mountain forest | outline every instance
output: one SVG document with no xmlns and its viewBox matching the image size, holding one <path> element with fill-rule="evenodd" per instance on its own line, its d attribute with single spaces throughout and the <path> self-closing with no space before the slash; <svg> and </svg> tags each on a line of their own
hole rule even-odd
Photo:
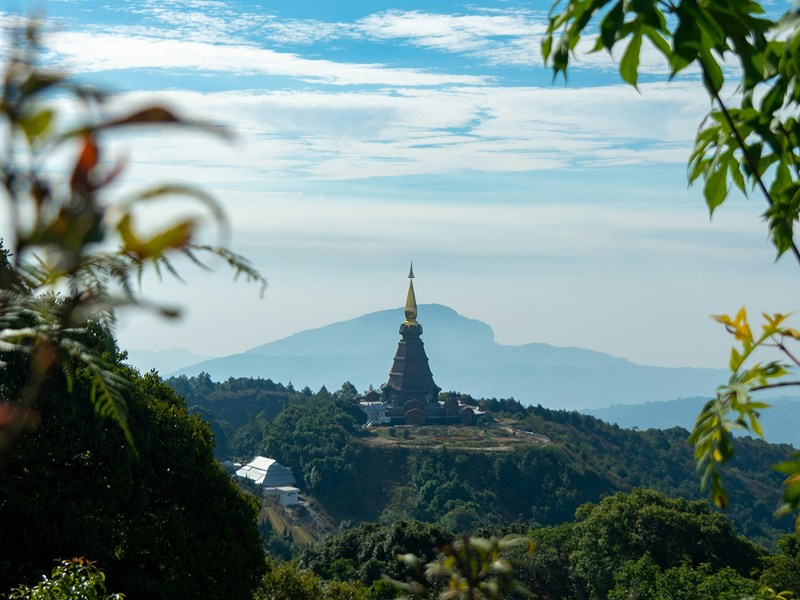
<svg viewBox="0 0 800 600">
<path fill-rule="evenodd" d="M 32 585 L 52 568 L 54 557 L 86 556 L 100 566 L 109 589 L 136 598 L 394 598 L 411 593 L 406 586 L 420 578 L 420 565 L 438 560 L 461 540 L 502 540 L 519 535 L 527 544 L 512 544 L 498 552 L 512 566 L 517 589 L 503 593 L 506 598 L 629 598 L 635 589 L 640 598 L 763 597 L 767 589 L 800 593 L 800 558 L 791 518 L 775 519 L 782 477 L 770 469 L 790 448 L 742 438 L 727 476 L 732 495 L 729 510 L 718 512 L 701 496 L 687 430 L 683 429 L 632 431 L 578 413 L 522 405 L 512 399 L 461 399 L 485 410 L 477 425 L 442 427 L 384 426 L 364 429 L 357 390 L 347 382 L 336 391 L 300 389 L 263 379 L 243 378 L 214 383 L 207 375 L 160 380 L 155 373 L 142 375 L 124 364 L 124 356 L 102 330 L 95 328 L 89 341 L 114 361 L 116 372 L 133 386 L 128 406 L 133 448 L 120 428 L 74 399 L 87 391 L 85 377 L 75 381 L 71 391 L 63 381 L 41 409 L 39 426 L 24 437 L 0 477 L 2 547 L 16 549 L 0 563 L 0 583 L 7 591 L 20 584 Z M 274 457 L 294 471 L 303 503 L 284 508 L 245 485 L 234 484 L 219 464 L 232 460 L 246 461 L 258 454 Z M 427 594 L 447 583 L 427 574 Z M 399 561 L 412 554 L 419 563 Z"/>
<path fill-rule="evenodd" d="M 223 245 L 206 244 L 200 218 L 179 217 L 139 229 L 137 207 L 180 197 L 201 207 L 226 241 L 228 220 L 214 198 L 194 185 L 156 184 L 118 198 L 114 182 L 127 163 L 104 158 L 109 138 L 141 127 L 182 128 L 227 139 L 228 131 L 157 104 L 108 108 L 109 95 L 41 66 L 41 23 L 29 20 L 9 25 L 8 60 L 0 97 L 0 182 L 10 224 L 0 247 L 0 593 L 11 599 L 80 599 L 385 600 L 396 598 L 585 600 L 786 599 L 800 596 L 800 550 L 797 515 L 800 504 L 800 455 L 794 447 L 761 440 L 760 411 L 769 408 L 751 394 L 785 384 L 778 380 L 800 364 L 789 348 L 800 333 L 784 324 L 787 314 L 765 314 L 761 331 L 750 327 L 746 310 L 716 318 L 734 338 L 727 381 L 701 409 L 693 429 L 624 429 L 585 414 L 459 389 L 433 395 L 475 409 L 473 425 L 369 425 L 359 402 L 367 392 L 346 380 L 337 390 L 243 376 L 216 381 L 206 372 L 164 378 L 131 367 L 113 335 L 121 307 L 175 318 L 176 310 L 141 296 L 142 272 L 178 275 L 176 259 L 202 265 L 211 256 L 263 291 L 267 282 L 249 262 Z M 775 250 L 800 257 L 792 232 L 800 213 L 798 99 L 800 14 L 794 6 L 778 21 L 764 17 L 762 7 L 748 0 L 678 1 L 567 0 L 552 10 L 540 52 L 557 75 L 565 73 L 582 35 L 591 35 L 596 51 L 627 41 L 618 66 L 623 81 L 636 87 L 643 39 L 663 55 L 673 76 L 692 65 L 713 104 L 711 116 L 701 127 L 690 163 L 690 180 L 703 179 L 703 195 L 711 212 L 726 200 L 731 185 L 764 194 L 769 206 L 765 218 Z M 232 476 L 237 465 L 260 455 L 274 459 L 293 471 L 302 502 L 285 507 L 251 483 Z M 729 64 L 732 58 L 741 70 L 741 106 L 734 108 L 720 95 Z M 790 361 L 749 361 L 767 345 Z M 415 299 L 402 324 L 420 338 Z M 734 428 L 755 434 L 733 437 Z"/>
</svg>

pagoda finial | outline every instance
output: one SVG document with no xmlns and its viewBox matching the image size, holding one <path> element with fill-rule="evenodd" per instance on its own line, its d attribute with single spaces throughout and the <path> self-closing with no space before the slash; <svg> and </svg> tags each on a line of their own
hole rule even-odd
<svg viewBox="0 0 800 600">
<path fill-rule="evenodd" d="M 405 308 L 405 316 L 406 320 L 405 323 L 410 324 L 416 324 L 417 310 L 417 306 L 413 284 L 414 273 L 413 272 L 413 262 L 408 276 L 409 280 L 409 285 Z"/>
</svg>

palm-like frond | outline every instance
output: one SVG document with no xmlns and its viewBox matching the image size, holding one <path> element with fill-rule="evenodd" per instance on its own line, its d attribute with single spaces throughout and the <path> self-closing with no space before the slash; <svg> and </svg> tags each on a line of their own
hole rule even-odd
<svg viewBox="0 0 800 600">
<path fill-rule="evenodd" d="M 183 253 L 195 263 L 199 265 L 204 266 L 202 262 L 198 259 L 195 253 L 199 251 L 222 258 L 234 272 L 234 281 L 243 276 L 248 283 L 256 283 L 260 285 L 260 293 L 262 297 L 267 288 L 268 282 L 252 264 L 248 259 L 224 247 L 219 246 L 199 245 L 192 244 L 183 249 Z"/>
<path fill-rule="evenodd" d="M 125 396 L 129 390 L 129 384 L 126 379 L 116 374 L 103 356 L 86 344 L 87 330 L 83 327 L 65 327 L 64 308 L 70 302 L 53 298 L 16 295 L 8 310 L 0 311 L 0 351 L 6 355 L 21 355 L 32 361 L 34 353 L 46 346 L 51 347 L 63 373 L 69 390 L 74 389 L 74 374 L 83 370 L 91 377 L 90 400 L 96 412 L 117 422 L 131 445 L 133 441 L 127 423 L 127 411 Z M 22 397 L 19 401 L 33 404 L 33 399 Z M 7 300 L 10 293 L 5 291 L 0 293 Z"/>
</svg>

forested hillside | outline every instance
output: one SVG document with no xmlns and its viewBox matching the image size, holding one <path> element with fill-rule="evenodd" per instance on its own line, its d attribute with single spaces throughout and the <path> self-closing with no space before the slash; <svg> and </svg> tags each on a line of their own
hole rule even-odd
<svg viewBox="0 0 800 600">
<path fill-rule="evenodd" d="M 728 521 L 705 502 L 671 499 L 650 490 L 639 490 L 629 494 L 618 493 L 597 504 L 583 505 L 574 521 L 556 526 L 526 529 L 520 526 L 483 529 L 483 535 L 518 533 L 535 542 L 535 548 L 520 546 L 507 550 L 503 557 L 514 561 L 517 577 L 539 600 L 602 598 L 624 599 L 645 598 L 677 600 L 713 599 L 770 598 L 762 587 L 769 586 L 789 591 L 800 590 L 798 577 L 790 571 L 797 566 L 797 546 L 793 538 L 785 538 L 778 554 L 770 557 L 760 548 L 735 532 Z M 299 564 L 323 581 L 347 581 L 371 586 L 369 598 L 394 598 L 391 592 L 381 596 L 374 592 L 381 589 L 380 572 L 402 582 L 411 571 L 393 557 L 407 547 L 425 560 L 431 559 L 424 549 L 434 543 L 453 542 L 453 534 L 431 525 L 412 521 L 400 521 L 390 525 L 364 524 L 340 532 L 301 553 Z M 507 598 L 524 598 L 523 594 L 510 593 Z"/>
<path fill-rule="evenodd" d="M 478 400 L 462 397 L 488 411 L 477 428 L 456 428 L 466 435 L 503 436 L 508 428 L 542 434 L 551 440 L 545 446 L 523 445 L 515 449 L 481 451 L 457 439 L 434 444 L 414 444 L 410 427 L 360 429 L 365 416 L 355 404 L 355 389 L 348 383 L 332 394 L 324 388 L 317 393 L 292 391 L 268 380 L 234 378 L 220 384 L 203 377 L 170 379 L 172 385 L 193 390 L 192 400 L 214 424 L 217 431 L 231 430 L 230 421 L 222 422 L 214 408 L 241 426 L 222 442 L 230 446 L 229 458 L 248 460 L 257 453 L 269 456 L 292 468 L 302 489 L 317 499 L 337 521 L 390 523 L 403 518 L 436 523 L 457 532 L 516 523 L 526 526 L 558 524 L 572 520 L 578 507 L 619 491 L 648 487 L 673 497 L 702 498 L 687 431 L 681 429 L 637 431 L 626 430 L 579 413 L 524 406 L 513 400 Z M 776 521 L 772 514 L 779 501 L 781 476 L 769 468 L 789 454 L 790 447 L 743 439 L 728 475 L 733 498 L 727 514 L 740 532 L 766 545 L 773 545 L 781 534 L 791 529 L 791 519 Z M 261 413 L 246 418 L 254 405 Z"/>
<path fill-rule="evenodd" d="M 784 457 L 788 447 L 742 439 L 727 480 L 734 493 L 728 512 L 716 511 L 701 493 L 685 429 L 629 431 L 579 413 L 524 406 L 513 400 L 460 398 L 486 411 L 476 427 L 380 427 L 363 430 L 356 389 L 347 382 L 335 392 L 300 390 L 262 379 L 232 379 L 218 384 L 203 376 L 170 380 L 171 385 L 187 391 L 193 405 L 225 436 L 228 450 L 224 458 L 248 459 L 257 453 L 273 457 L 292 468 L 309 506 L 285 509 L 284 519 L 308 518 L 309 511 L 323 511 L 339 528 L 317 543 L 301 546 L 265 523 L 261 527 L 268 569 L 254 597 L 276 599 L 389 600 L 405 592 L 384 578 L 442 589 L 443 580 L 423 576 L 413 565 L 435 560 L 465 534 L 489 537 L 515 534 L 535 544 L 509 547 L 500 555 L 514 564 L 515 580 L 540 600 L 638 597 L 660 599 L 771 597 L 769 589 L 800 592 L 800 553 L 794 536 L 784 536 L 792 527 L 791 519 L 776 522 L 772 513 L 779 499 L 780 476 L 769 468 Z M 215 409 L 239 425 L 236 429 L 215 415 Z M 419 558 L 399 563 L 396 556 L 410 553 Z M 516 599 L 526 597 L 510 590 L 503 597 Z"/>
<path fill-rule="evenodd" d="M 198 598 L 250 598 L 265 569 L 255 519 L 258 506 L 234 486 L 211 455 L 214 442 L 208 427 L 196 416 L 190 415 L 183 400 L 155 374 L 141 375 L 122 363 L 112 340 L 101 327 L 93 327 L 84 341 L 113 365 L 113 374 L 126 391 L 126 417 L 131 439 L 115 423 L 96 413 L 87 399 L 93 392 L 90 374 L 84 369 L 76 371 L 71 382 L 61 375 L 50 378 L 46 400 L 38 406 L 38 426 L 23 436 L 0 476 L 0 594 L 21 583 L 33 584 L 52 569 L 56 559 L 84 556 L 98 563 L 106 573 L 109 588 L 135 598 L 193 599 Z M 0 394 L 19 394 L 21 368 L 13 362 L 11 368 L 0 371 Z"/>
<path fill-rule="evenodd" d="M 542 600 L 630 597 L 633 590 L 652 590 L 652 598 L 768 598 L 759 591 L 765 586 L 800 592 L 798 549 L 794 536 L 783 539 L 774 555 L 738 534 L 727 518 L 706 502 L 667 497 L 684 493 L 698 495 L 684 430 L 629 432 L 576 413 L 524 407 L 509 399 L 482 402 L 493 416 L 439 448 L 417 444 L 424 437 L 403 427 L 377 432 L 362 430 L 352 385 L 330 392 L 293 391 L 264 380 L 242 380 L 210 385 L 210 390 L 237 390 L 246 406 L 250 394 L 271 389 L 283 408 L 267 417 L 268 400 L 261 415 L 245 421 L 233 437 L 291 464 L 305 492 L 334 516 L 340 528 L 321 542 L 302 549 L 267 539 L 257 543 L 253 506 L 238 495 L 212 461 L 209 431 L 155 375 L 140 376 L 120 363 L 116 371 L 134 386 L 127 405 L 136 453 L 126 446 L 124 435 L 62 389 L 42 410 L 42 426 L 25 438 L 0 482 L 4 547 L 16 548 L 0 565 L 4 589 L 47 573 L 55 556 L 88 555 L 105 571 L 109 589 L 140 597 L 356 600 L 390 600 L 405 592 L 383 576 L 402 582 L 418 578 L 420 573 L 395 557 L 413 552 L 424 565 L 466 531 L 481 536 L 522 535 L 536 544 L 506 549 L 502 557 L 514 561 L 515 579 Z M 775 481 L 757 476 L 782 448 L 745 442 L 741 466 L 731 473 L 731 486 L 743 491 L 733 504 L 738 527 L 774 542 L 776 533 L 767 506 Z M 517 431 L 538 431 L 550 437 L 549 445 L 521 444 L 517 450 L 495 450 L 460 444 L 471 438 L 502 440 L 507 427 L 497 423 L 514 423 Z M 635 485 L 660 488 L 668 495 L 651 490 L 631 490 Z M 433 578 L 426 584 L 437 590 L 444 582 Z M 750 493 L 763 494 L 763 500 L 747 501 Z M 73 393 L 85 393 L 80 377 Z M 202 381 L 184 381 L 198 391 Z M 525 597 L 508 592 L 509 600 Z"/>
</svg>

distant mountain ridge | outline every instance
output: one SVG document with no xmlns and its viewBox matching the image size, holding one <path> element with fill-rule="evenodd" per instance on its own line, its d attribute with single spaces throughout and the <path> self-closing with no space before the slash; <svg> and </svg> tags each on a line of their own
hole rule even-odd
<svg viewBox="0 0 800 600">
<path fill-rule="evenodd" d="M 604 407 L 613 404 L 634 404 L 710 393 L 727 376 L 723 370 L 642 366 L 625 359 L 582 348 L 560 347 L 537 343 L 514 346 L 498 344 L 489 325 L 481 321 L 464 317 L 451 308 L 436 304 L 419 305 L 419 320 L 424 329 L 423 338 L 436 383 L 444 390 L 455 390 L 483 397 L 513 397 L 525 404 L 540 404 L 547 407 L 571 409 Z M 370 313 L 356 318 L 297 333 L 282 339 L 252 348 L 244 353 L 202 361 L 175 372 L 189 376 L 207 372 L 215 381 L 233 377 L 260 377 L 317 389 L 323 385 L 335 390 L 345 381 L 351 381 L 357 388 L 378 387 L 386 381 L 399 338 L 398 329 L 404 318 L 402 307 Z"/>
<path fill-rule="evenodd" d="M 698 414 L 708 398 L 704 397 L 692 397 L 633 405 L 622 405 L 616 404 L 605 408 L 591 409 L 584 412 L 608 423 L 615 423 L 621 427 L 645 429 L 653 428 L 662 429 L 679 426 L 691 431 Z M 770 408 L 761 411 L 760 420 L 766 439 L 773 443 L 788 443 L 800 449 L 800 430 L 796 425 L 800 416 L 800 397 L 778 397 L 769 399 Z"/>
</svg>

